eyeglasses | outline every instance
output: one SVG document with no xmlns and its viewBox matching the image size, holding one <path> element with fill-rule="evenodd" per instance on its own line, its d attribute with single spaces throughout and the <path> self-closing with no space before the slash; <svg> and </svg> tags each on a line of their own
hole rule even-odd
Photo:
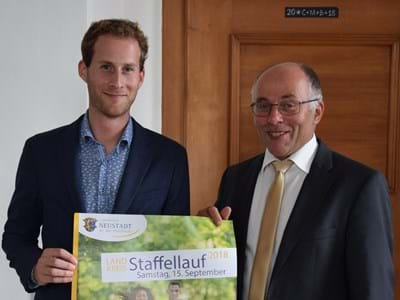
<svg viewBox="0 0 400 300">
<path fill-rule="evenodd" d="M 303 101 L 297 101 L 288 99 L 282 100 L 275 104 L 269 102 L 265 100 L 260 100 L 251 104 L 250 106 L 253 114 L 260 117 L 268 116 L 271 112 L 273 106 L 277 106 L 277 108 L 280 114 L 287 116 L 296 114 L 300 112 L 300 105 L 312 102 L 319 101 L 319 97 L 318 99 L 314 99 Z"/>
</svg>

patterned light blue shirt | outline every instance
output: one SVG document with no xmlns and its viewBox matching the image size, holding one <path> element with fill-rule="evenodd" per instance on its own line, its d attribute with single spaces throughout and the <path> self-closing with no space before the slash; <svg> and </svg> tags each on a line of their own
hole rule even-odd
<svg viewBox="0 0 400 300">
<path fill-rule="evenodd" d="M 113 151 L 108 155 L 106 154 L 105 147 L 95 139 L 88 123 L 88 114 L 86 113 L 82 122 L 80 136 L 80 155 L 81 177 L 81 197 L 87 212 L 94 213 L 111 213 L 114 206 L 115 200 L 119 187 L 120 183 L 125 167 L 133 137 L 133 123 L 130 117 L 128 124 L 124 130 L 120 139 Z"/>
</svg>

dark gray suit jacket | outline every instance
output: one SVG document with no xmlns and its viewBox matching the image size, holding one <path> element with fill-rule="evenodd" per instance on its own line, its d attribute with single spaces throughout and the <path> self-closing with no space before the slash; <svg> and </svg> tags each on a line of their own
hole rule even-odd
<svg viewBox="0 0 400 300">
<path fill-rule="evenodd" d="M 392 300 L 394 291 L 394 272 L 392 258 L 392 233 L 390 200 L 385 179 L 380 173 L 330 150 L 320 140 L 317 153 L 310 170 L 304 182 L 285 230 L 271 278 L 268 293 L 268 300 L 347 300 Z M 228 168 L 223 176 L 216 205 L 220 208 L 228 205 L 232 207 L 232 213 L 238 250 L 238 298 L 241 300 L 248 224 L 252 199 L 257 177 L 263 163 L 263 154 L 249 160 Z"/>
<path fill-rule="evenodd" d="M 12 267 L 16 269 L 22 283 L 27 291 L 32 291 L 29 286 L 31 271 L 42 251 L 38 246 L 37 241 L 40 229 L 44 248 L 63 248 L 72 252 L 73 222 L 73 212 L 85 212 L 80 196 L 80 189 L 79 136 L 82 116 L 72 124 L 37 135 L 27 140 L 18 167 L 15 190 L 9 208 L 2 244 Z M 165 137 L 144 128 L 133 120 L 134 136 L 113 212 L 124 214 L 147 214 L 190 215 L 190 210 L 188 168 L 186 151 L 183 147 Z M 70 284 L 50 284 L 36 290 L 35 300 L 70 300 Z"/>
</svg>

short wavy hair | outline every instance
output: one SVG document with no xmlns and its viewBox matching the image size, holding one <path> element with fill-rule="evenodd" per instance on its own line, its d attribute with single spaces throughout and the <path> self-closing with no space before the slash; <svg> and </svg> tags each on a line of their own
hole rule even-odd
<svg viewBox="0 0 400 300">
<path fill-rule="evenodd" d="M 116 37 L 125 38 L 131 38 L 135 39 L 138 43 L 141 51 L 140 60 L 140 71 L 144 71 L 144 64 L 147 57 L 148 49 L 148 40 L 139 26 L 138 22 L 133 22 L 129 20 L 123 19 L 104 19 L 92 23 L 82 39 L 81 46 L 82 59 L 86 66 L 89 67 L 92 61 L 94 53 L 94 46 L 99 37 L 105 35 L 111 35 Z"/>
</svg>

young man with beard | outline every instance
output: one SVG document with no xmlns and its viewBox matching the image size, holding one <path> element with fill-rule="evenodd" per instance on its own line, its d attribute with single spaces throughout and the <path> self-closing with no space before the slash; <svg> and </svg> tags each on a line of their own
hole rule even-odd
<svg viewBox="0 0 400 300">
<path fill-rule="evenodd" d="M 2 245 L 12 268 L 15 268 L 25 289 L 29 292 L 36 292 L 35 299 L 70 300 L 70 283 L 78 260 L 72 255 L 73 217 L 74 212 L 133 214 L 156 214 L 189 215 L 189 183 L 186 151 L 183 147 L 165 137 L 144 128 L 130 116 L 130 108 L 144 80 L 145 75 L 144 64 L 148 49 L 147 40 L 137 23 L 126 20 L 110 19 L 92 23 L 81 43 L 82 58 L 78 66 L 79 74 L 88 87 L 89 107 L 85 114 L 72 124 L 39 134 L 27 140 L 21 158 L 17 174 L 15 190 L 9 207 Z M 38 236 L 41 231 L 43 247 L 38 247 Z"/>
</svg>

